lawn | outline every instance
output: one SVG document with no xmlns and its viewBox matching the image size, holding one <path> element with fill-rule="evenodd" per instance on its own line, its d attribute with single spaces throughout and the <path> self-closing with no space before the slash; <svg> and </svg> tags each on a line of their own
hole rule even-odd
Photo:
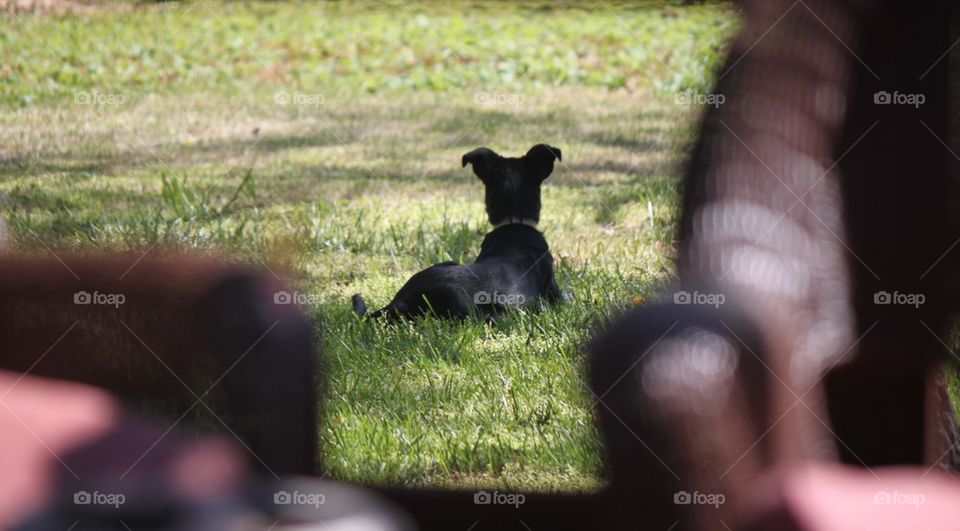
<svg viewBox="0 0 960 531">
<path fill-rule="evenodd" d="M 604 1 L 566 4 L 440 3 L 366 4 L 231 3 L 85 4 L 66 14 L 0 16 L 0 202 L 16 252 L 188 250 L 268 268 L 293 286 L 314 324 L 328 371 L 323 418 L 318 421 L 325 471 L 335 478 L 374 484 L 486 486 L 538 490 L 592 490 L 602 484 L 600 448 L 583 379 L 585 339 L 608 315 L 654 294 L 672 278 L 679 178 L 701 109 L 687 104 L 686 93 L 706 91 L 738 19 L 727 4 L 672 5 L 657 2 L 628 5 Z M 472 261 L 487 230 L 481 182 L 459 163 L 462 154 L 480 145 L 514 156 L 541 142 L 562 148 L 563 161 L 544 185 L 542 227 L 555 256 L 559 284 L 572 300 L 538 313 L 517 312 L 495 323 L 425 321 L 397 326 L 359 322 L 350 312 L 349 295 L 360 291 L 373 308 L 386 303 L 409 275 L 434 261 Z"/>
</svg>

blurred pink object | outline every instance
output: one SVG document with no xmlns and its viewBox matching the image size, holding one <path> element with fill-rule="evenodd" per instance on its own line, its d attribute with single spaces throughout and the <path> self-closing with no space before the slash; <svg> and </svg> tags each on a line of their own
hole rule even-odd
<svg viewBox="0 0 960 531">
<path fill-rule="evenodd" d="M 5 371 L 0 371 L 0 475 L 0 528 L 7 529 L 26 518 L 45 511 L 73 485 L 79 490 L 96 488 L 109 492 L 126 493 L 128 498 L 135 498 L 137 493 L 152 492 L 166 497 L 198 503 L 224 496 L 237 489 L 247 474 L 242 455 L 229 441 L 216 437 L 192 439 L 158 426 L 152 426 L 125 418 L 116 399 L 104 391 L 85 385 L 38 378 Z"/>
<path fill-rule="evenodd" d="M 960 530 L 960 479 L 935 469 L 926 470 L 916 467 L 885 467 L 866 470 L 838 465 L 820 465 L 800 467 L 774 473 L 754 491 L 764 508 L 756 525 L 749 526 L 751 530 L 788 531 L 853 531 L 857 530 L 884 531 L 923 530 L 937 531 Z"/>
</svg>

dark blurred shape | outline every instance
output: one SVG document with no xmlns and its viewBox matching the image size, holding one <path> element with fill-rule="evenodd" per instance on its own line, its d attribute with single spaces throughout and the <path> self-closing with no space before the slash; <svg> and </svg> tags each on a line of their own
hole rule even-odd
<svg viewBox="0 0 960 531">
<path fill-rule="evenodd" d="M 127 256 L 30 258 L 0 257 L 0 335 L 3 339 L 0 368 L 95 385 L 107 389 L 137 409 L 171 421 L 194 417 L 215 430 L 235 433 L 249 450 L 248 455 L 265 474 L 315 474 L 317 456 L 316 431 L 318 395 L 311 328 L 293 304 L 276 304 L 274 295 L 284 289 L 281 283 L 251 270 L 203 259 L 176 257 L 163 258 Z"/>
<path fill-rule="evenodd" d="M 950 47 L 947 5 L 926 1 L 903 7 L 893 1 L 743 1 L 744 22 L 715 88 L 727 101 L 707 111 L 685 180 L 680 234 L 679 285 L 673 301 L 633 311 L 605 333 L 592 347 L 591 382 L 609 455 L 613 494 L 633 502 L 637 522 L 678 495 L 672 510 L 682 529 L 850 529 L 850 520 L 808 519 L 808 511 L 838 514 L 836 502 L 803 490 L 775 501 L 778 492 L 816 463 L 838 461 L 852 466 L 927 465 L 910 472 L 913 488 L 922 490 L 926 467 L 948 467 L 957 429 L 939 373 L 945 351 L 940 338 L 957 303 L 956 256 L 947 257 L 960 228 L 952 208 L 959 196 L 942 140 L 947 138 L 946 52 Z M 925 95 L 923 106 L 888 105 L 884 91 Z M 889 304 L 891 293 L 924 295 L 923 305 Z M 724 496 L 721 504 L 690 503 L 689 495 Z M 846 471 L 823 481 L 840 494 Z M 935 511 L 927 525 L 945 527 Z M 874 522 L 854 519 L 862 528 Z"/>
</svg>

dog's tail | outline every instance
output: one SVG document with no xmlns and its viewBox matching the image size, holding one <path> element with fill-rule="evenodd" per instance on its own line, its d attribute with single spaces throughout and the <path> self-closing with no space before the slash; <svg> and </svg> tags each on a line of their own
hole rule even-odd
<svg viewBox="0 0 960 531">
<path fill-rule="evenodd" d="M 351 298 L 354 313 L 360 317 L 377 318 L 382 315 L 383 311 L 379 310 L 367 315 L 367 306 L 363 297 L 359 294 L 354 294 Z"/>
<path fill-rule="evenodd" d="M 351 299 L 354 313 L 360 317 L 364 317 L 367 311 L 367 307 L 364 298 L 358 293 L 353 295 L 352 295 Z"/>
</svg>

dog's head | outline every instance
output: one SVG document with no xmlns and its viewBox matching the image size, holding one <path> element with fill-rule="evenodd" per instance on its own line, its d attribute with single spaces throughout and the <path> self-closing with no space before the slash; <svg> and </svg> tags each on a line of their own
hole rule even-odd
<svg viewBox="0 0 960 531">
<path fill-rule="evenodd" d="M 555 160 L 562 160 L 560 149 L 544 144 L 535 145 L 521 158 L 503 157 L 488 148 L 478 148 L 462 156 L 462 165 L 471 164 L 474 172 L 485 185 L 485 200 L 489 221 L 495 225 L 500 223 L 528 219 L 538 223 L 541 207 L 540 184 L 552 173 Z"/>
</svg>

